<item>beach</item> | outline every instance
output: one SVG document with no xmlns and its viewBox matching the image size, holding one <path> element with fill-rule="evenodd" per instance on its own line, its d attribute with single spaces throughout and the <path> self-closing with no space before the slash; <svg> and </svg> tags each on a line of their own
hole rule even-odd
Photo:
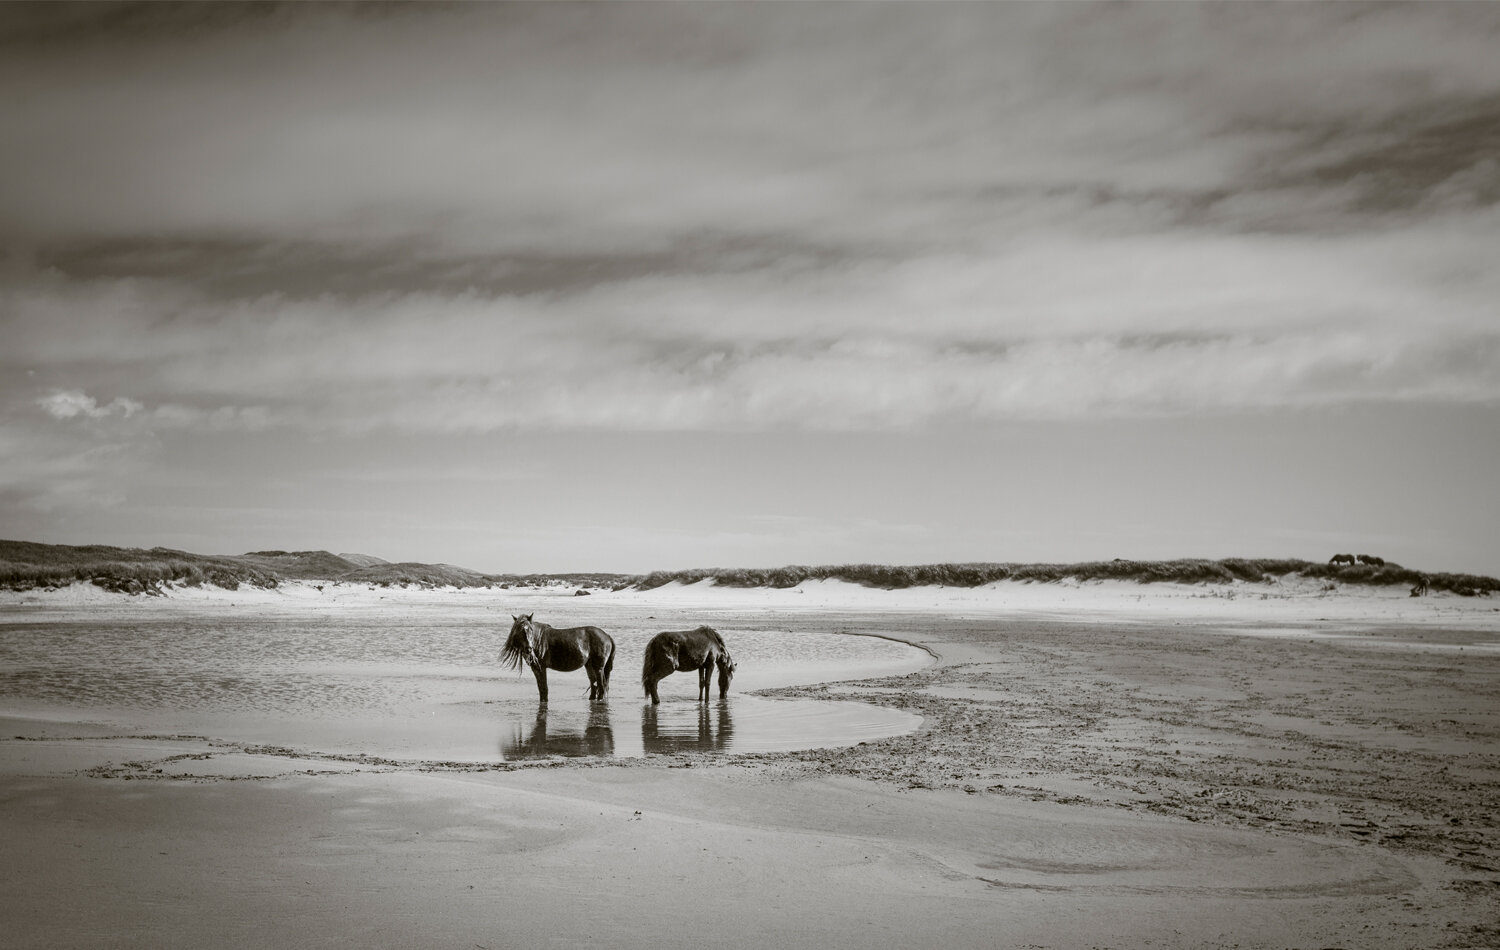
<svg viewBox="0 0 1500 950">
<path fill-rule="evenodd" d="M 81 590 L 5 594 L 0 617 L 44 624 L 117 617 L 139 623 L 225 615 L 277 619 L 486 611 L 635 632 L 712 624 L 732 645 L 757 633 L 879 637 L 920 647 L 922 660 L 890 674 L 759 687 L 745 670 L 728 702 L 862 703 L 908 716 L 911 729 L 855 743 L 774 752 L 679 748 L 668 754 L 552 756 L 519 762 L 424 754 L 408 738 L 398 754 L 371 754 L 309 736 L 273 744 L 217 727 L 159 733 L 48 704 L 7 704 L 0 750 L 0 896 L 8 910 L 7 945 L 22 947 L 688 947 L 708 943 L 784 947 L 1485 947 L 1500 944 L 1500 602 L 1285 581 L 1270 585 L 1013 584 L 883 591 L 824 581 L 778 590 L 673 585 L 652 591 L 354 589 L 296 584 L 273 590 L 182 589 L 157 599 Z M 608 704 L 617 731 L 644 719 L 637 669 L 620 668 Z M 493 666 L 474 673 L 478 686 L 515 678 Z"/>
</svg>

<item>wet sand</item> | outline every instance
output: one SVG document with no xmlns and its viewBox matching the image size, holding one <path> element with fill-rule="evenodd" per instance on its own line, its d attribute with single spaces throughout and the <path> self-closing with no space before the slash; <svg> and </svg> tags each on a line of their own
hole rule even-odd
<svg viewBox="0 0 1500 950">
<path fill-rule="evenodd" d="M 180 735 L 120 735 L 104 725 L 21 717 L 4 722 L 0 761 L 0 899 L 9 911 L 7 944 L 20 947 L 385 946 L 458 947 L 557 946 L 686 947 L 714 941 L 787 947 L 1490 947 L 1500 944 L 1500 622 L 1483 599 L 1338 596 L 1190 589 L 1075 591 L 1037 587 L 995 592 L 669 591 L 596 595 L 587 608 L 606 625 L 697 623 L 893 636 L 932 650 L 938 662 L 909 675 L 772 689 L 765 698 L 857 700 L 921 716 L 916 732 L 840 748 L 746 755 L 688 749 L 668 755 L 485 764 L 315 754 Z M 561 595 L 504 593 L 561 611 Z"/>
</svg>

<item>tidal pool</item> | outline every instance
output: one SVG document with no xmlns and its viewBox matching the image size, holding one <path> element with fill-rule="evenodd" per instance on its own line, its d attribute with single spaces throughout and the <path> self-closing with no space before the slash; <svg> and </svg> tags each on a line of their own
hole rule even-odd
<svg viewBox="0 0 1500 950">
<path fill-rule="evenodd" d="M 761 752 L 844 745 L 912 731 L 920 717 L 864 703 L 774 699 L 746 694 L 752 689 L 908 673 L 931 662 L 927 653 L 897 641 L 844 634 L 751 630 L 716 624 L 740 666 L 728 698 L 697 702 L 697 674 L 675 674 L 660 682 L 661 706 L 646 702 L 640 684 L 641 658 L 652 631 L 611 631 L 618 647 L 608 703 L 590 704 L 584 673 L 549 673 L 551 703 L 541 707 L 531 673 L 506 670 L 497 663 L 500 638 L 491 619 L 451 618 L 174 616 L 55 622 L 33 611 L 0 617 L 0 712 L 90 720 L 158 734 L 193 734 L 226 741 L 330 754 L 360 754 L 410 760 L 480 762 L 587 756 L 635 756 L 694 751 Z"/>
</svg>

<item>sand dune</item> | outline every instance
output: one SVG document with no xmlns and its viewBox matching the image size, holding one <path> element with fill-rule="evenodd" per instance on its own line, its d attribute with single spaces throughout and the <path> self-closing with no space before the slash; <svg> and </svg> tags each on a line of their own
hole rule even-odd
<svg viewBox="0 0 1500 950">
<path fill-rule="evenodd" d="M 1041 614 L 1080 618 L 1104 616 L 1114 619 L 1223 619 L 1256 625 L 1272 621 L 1500 625 L 1500 598 L 1439 593 L 1413 598 L 1405 587 L 1338 584 L 1293 575 L 1270 583 L 1196 584 L 1164 583 L 1141 584 L 1129 581 L 996 582 L 978 587 L 918 587 L 884 590 L 836 580 L 811 580 L 787 589 L 716 586 L 711 580 L 687 585 L 674 582 L 647 591 L 591 589 L 591 594 L 610 604 L 668 605 L 676 608 L 736 611 L 837 610 L 876 612 L 932 610 L 983 615 Z M 300 610 L 322 607 L 388 607 L 459 603 L 522 607 L 575 594 L 577 588 L 565 586 L 500 588 L 408 587 L 293 579 L 271 589 L 246 586 L 231 591 L 211 585 L 170 587 L 162 597 L 114 594 L 82 582 L 57 590 L 0 591 L 0 606 L 87 607 L 93 617 L 99 608 L 143 610 L 216 604 Z M 598 601 L 566 605 L 567 612 L 585 612 Z"/>
</svg>

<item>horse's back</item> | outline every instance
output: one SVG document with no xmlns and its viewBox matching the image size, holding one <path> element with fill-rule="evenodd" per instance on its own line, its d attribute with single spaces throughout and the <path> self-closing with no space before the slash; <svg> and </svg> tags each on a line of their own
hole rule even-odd
<svg viewBox="0 0 1500 950">
<path fill-rule="evenodd" d="M 553 628 L 548 632 L 550 665 L 563 673 L 578 669 L 597 656 L 602 662 L 613 658 L 614 642 L 606 632 L 595 626 L 581 626 L 570 628 Z"/>
<path fill-rule="evenodd" d="M 612 637 L 600 627 L 590 625 L 559 629 L 554 627 L 553 633 L 573 638 L 579 642 L 587 643 L 593 645 L 607 645 L 612 649 L 614 645 Z"/>
<path fill-rule="evenodd" d="M 727 649 L 721 636 L 712 627 L 702 625 L 688 633 L 689 641 L 693 646 L 694 652 L 700 660 L 716 654 L 727 653 Z"/>
<path fill-rule="evenodd" d="M 664 631 L 653 636 L 647 647 L 647 659 L 667 659 L 678 669 L 696 669 L 716 653 L 724 650 L 722 640 L 717 633 L 707 626 L 701 626 L 695 629 L 684 631 Z"/>
<path fill-rule="evenodd" d="M 575 628 L 584 632 L 593 643 L 606 645 L 613 650 L 614 642 L 611 636 L 601 628 L 591 625 Z"/>
</svg>

